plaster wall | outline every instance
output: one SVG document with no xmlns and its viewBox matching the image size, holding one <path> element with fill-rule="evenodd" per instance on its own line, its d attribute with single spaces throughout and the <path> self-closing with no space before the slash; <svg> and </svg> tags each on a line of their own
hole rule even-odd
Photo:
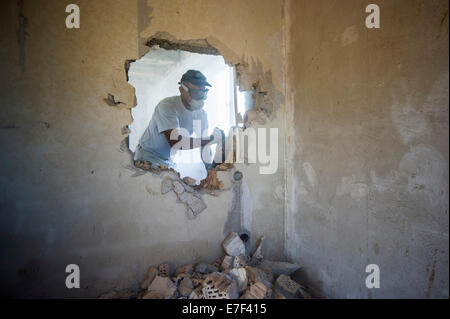
<svg viewBox="0 0 450 319">
<path fill-rule="evenodd" d="M 448 1 L 377 1 L 381 12 L 381 29 L 369 29 L 365 27 L 367 1 L 288 1 L 290 15 L 288 23 L 288 104 L 287 137 L 291 142 L 287 147 L 287 192 L 286 245 L 287 255 L 304 267 L 301 276 L 321 296 L 334 298 L 449 298 L 448 233 L 448 160 L 449 57 Z M 380 289 L 367 289 L 365 284 L 367 264 L 377 264 L 380 269 Z"/>
</svg>

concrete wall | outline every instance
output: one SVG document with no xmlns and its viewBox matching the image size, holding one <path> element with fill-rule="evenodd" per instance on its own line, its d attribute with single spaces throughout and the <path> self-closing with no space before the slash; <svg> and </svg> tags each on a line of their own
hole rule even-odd
<svg viewBox="0 0 450 319">
<path fill-rule="evenodd" d="M 290 107 L 286 127 L 295 128 L 286 133 L 292 142 L 288 145 L 287 170 L 287 255 L 304 266 L 302 277 L 324 297 L 347 298 L 427 298 L 448 298 L 449 269 L 448 260 L 448 179 L 449 141 L 448 120 L 449 50 L 448 1 L 406 1 L 396 0 L 376 1 L 381 10 L 381 29 L 365 29 L 365 1 L 319 1 L 299 0 L 289 1 L 288 42 L 288 99 Z M 381 288 L 369 290 L 365 286 L 365 266 L 372 263 L 379 265 L 381 276 Z"/>
<path fill-rule="evenodd" d="M 127 84 L 124 65 L 126 60 L 139 58 L 146 52 L 145 41 L 159 31 L 178 40 L 206 39 L 221 52 L 229 63 L 249 64 L 250 80 L 260 81 L 269 93 L 284 91 L 282 0 L 226 1 L 181 1 L 79 0 L 81 15 L 81 29 L 71 30 L 65 28 L 65 6 L 74 1 L 46 0 L 25 0 L 21 1 L 2 1 L 0 60 L 2 64 L 0 95 L 2 104 L 0 137 L 2 148 L 0 180 L 1 232 L 1 295 L 27 297 L 94 297 L 111 288 L 134 287 L 142 277 L 148 266 L 167 261 L 174 265 L 202 260 L 211 261 L 221 255 L 221 246 L 233 193 L 229 190 L 216 197 L 203 195 L 208 208 L 196 220 L 188 221 L 184 205 L 177 203 L 175 194 L 160 195 L 161 178 L 149 173 L 135 177 L 130 167 L 131 156 L 119 146 L 125 137 L 121 132 L 122 127 L 131 123 L 130 108 L 135 105 L 133 88 Z M 264 234 L 268 240 L 264 253 L 274 259 L 283 257 L 284 243 L 284 170 L 282 166 L 284 149 L 280 147 L 280 167 L 275 175 L 259 175 L 257 165 L 239 166 L 249 187 L 253 205 L 252 242 Z M 81 289 L 68 290 L 65 286 L 65 266 L 72 263 L 79 264 L 81 271 Z M 266 125 L 280 128 L 279 139 L 283 142 L 282 100 L 277 100 L 271 119 Z M 111 93 L 120 107 L 111 107 L 103 100 Z"/>
</svg>

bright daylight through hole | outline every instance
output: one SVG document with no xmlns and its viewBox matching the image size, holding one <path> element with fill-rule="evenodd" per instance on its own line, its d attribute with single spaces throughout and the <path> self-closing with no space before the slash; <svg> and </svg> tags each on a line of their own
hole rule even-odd
<svg viewBox="0 0 450 319">
<path fill-rule="evenodd" d="M 131 151 L 135 152 L 154 115 L 156 107 L 163 99 L 170 97 L 180 97 L 179 83 L 183 75 L 189 70 L 196 70 L 201 72 L 206 78 L 211 87 L 207 87 L 209 90 L 203 108 L 206 114 L 206 123 L 202 123 L 202 128 L 207 127 L 206 135 L 213 134 L 214 128 L 218 128 L 228 135 L 231 127 L 236 125 L 236 119 L 244 116 L 246 96 L 246 92 L 240 92 L 235 83 L 234 69 L 226 64 L 222 56 L 201 54 L 178 50 L 166 50 L 154 45 L 145 56 L 131 64 L 128 74 L 130 84 L 134 86 L 137 99 L 137 106 L 132 109 L 133 122 L 130 126 L 129 145 Z M 201 156 L 201 148 L 193 148 L 195 149 L 179 150 L 169 159 L 175 164 L 175 169 L 179 172 L 181 178 L 188 177 L 195 179 L 197 184 L 207 176 L 207 170 Z M 211 150 L 213 156 L 217 145 L 211 145 Z M 189 137 L 200 138 L 193 131 Z"/>
</svg>

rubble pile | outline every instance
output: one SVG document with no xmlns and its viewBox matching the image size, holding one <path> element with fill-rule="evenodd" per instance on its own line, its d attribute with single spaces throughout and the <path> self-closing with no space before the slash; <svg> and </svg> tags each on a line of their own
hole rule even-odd
<svg viewBox="0 0 450 319">
<path fill-rule="evenodd" d="M 222 244 L 225 254 L 211 263 L 201 263 L 184 265 L 171 272 L 168 264 L 161 264 L 156 267 L 150 266 L 145 276 L 137 289 L 114 290 L 102 295 L 99 299 L 130 299 L 134 298 L 141 299 L 310 299 L 311 297 L 306 288 L 302 286 L 289 276 L 301 267 L 295 263 L 272 261 L 264 259 L 261 252 L 263 237 L 252 256 L 247 254 L 245 245 L 237 233 L 232 232 L 226 237 Z"/>
</svg>

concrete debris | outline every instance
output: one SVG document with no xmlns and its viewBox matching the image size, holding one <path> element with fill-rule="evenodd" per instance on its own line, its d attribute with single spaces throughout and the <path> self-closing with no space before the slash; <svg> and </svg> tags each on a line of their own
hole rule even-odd
<svg viewBox="0 0 450 319">
<path fill-rule="evenodd" d="M 185 191 L 185 188 L 184 188 L 182 183 L 179 181 L 173 181 L 173 187 L 174 191 L 178 196 L 182 195 Z"/>
<path fill-rule="evenodd" d="M 246 262 L 241 258 L 237 256 L 235 258 L 234 256 L 233 263 L 233 268 L 243 268 L 247 266 Z"/>
<path fill-rule="evenodd" d="M 203 274 L 202 274 L 195 272 L 191 277 L 192 282 L 195 288 L 196 288 L 202 284 L 207 275 Z"/>
<path fill-rule="evenodd" d="M 194 289 L 189 296 L 189 299 L 204 299 L 204 296 L 202 291 L 202 287 L 197 287 L 199 288 Z"/>
<path fill-rule="evenodd" d="M 264 260 L 261 264 L 262 267 L 268 268 L 272 269 L 274 277 L 277 277 L 281 275 L 281 274 L 289 276 L 296 271 L 301 268 L 298 264 L 286 262 L 282 262 L 276 261 L 276 262 L 268 260 Z"/>
<path fill-rule="evenodd" d="M 189 296 L 192 292 L 194 288 L 194 287 L 193 283 L 191 279 L 187 277 L 184 277 L 180 282 L 178 289 L 180 295 L 185 297 Z"/>
<path fill-rule="evenodd" d="M 235 281 L 229 276 L 222 273 L 216 272 L 207 276 L 203 282 L 203 291 L 205 299 L 238 299 L 239 295 L 238 287 Z"/>
<path fill-rule="evenodd" d="M 230 233 L 223 242 L 223 248 L 227 253 L 210 263 L 185 264 L 175 270 L 171 279 L 169 263 L 160 264 L 156 267 L 152 266 L 148 268 L 145 278 L 140 283 L 138 289 L 113 290 L 101 295 L 99 299 L 129 299 L 133 298 L 142 299 L 239 299 L 311 299 L 312 297 L 308 290 L 290 278 L 288 274 L 300 268 L 298 265 L 292 263 L 264 260 L 256 266 L 246 264 L 248 256 L 245 252 L 241 238 L 235 233 Z M 252 256 L 261 260 L 261 241 Z M 184 182 L 179 184 L 184 187 Z"/>
<path fill-rule="evenodd" d="M 221 264 L 224 257 L 223 255 L 222 257 L 220 257 L 215 260 L 213 260 L 215 261 L 211 264 L 218 269 L 219 269 Z"/>
<path fill-rule="evenodd" d="M 183 178 L 184 183 L 190 186 L 195 186 L 196 184 L 196 180 L 190 177 L 187 177 L 187 176 Z"/>
<path fill-rule="evenodd" d="M 259 264 L 263 259 L 262 250 L 262 246 L 264 239 L 264 235 L 260 240 L 251 258 L 251 263 L 255 265 L 255 264 Z"/>
<path fill-rule="evenodd" d="M 247 272 L 248 282 L 249 284 L 253 284 L 257 282 L 261 282 L 269 288 L 273 287 L 272 286 L 273 276 L 270 269 L 263 269 L 255 267 L 247 266 L 245 268 Z"/>
<path fill-rule="evenodd" d="M 238 256 L 232 257 L 234 256 L 231 256 L 225 255 L 222 261 L 222 263 L 220 267 L 220 270 L 224 272 L 227 272 L 234 268 L 236 268 L 245 267 L 246 265 L 245 261 Z"/>
<path fill-rule="evenodd" d="M 265 299 L 267 296 L 269 289 L 261 282 L 255 282 L 254 284 L 250 285 L 250 286 L 244 293 L 241 297 L 241 299 Z"/>
<path fill-rule="evenodd" d="M 208 274 L 213 272 L 217 272 L 219 270 L 218 267 L 215 266 L 210 264 L 202 263 L 200 263 L 195 266 L 195 272 L 197 272 L 203 274 Z"/>
<path fill-rule="evenodd" d="M 153 267 L 149 267 L 147 274 L 145 278 L 140 284 L 141 289 L 147 289 L 159 272 L 157 268 Z"/>
<path fill-rule="evenodd" d="M 164 277 L 157 275 L 151 284 L 148 288 L 148 293 L 147 293 L 141 298 L 146 299 L 167 299 L 173 296 L 177 288 L 175 283 L 171 281 L 171 279 L 167 277 Z"/>
<path fill-rule="evenodd" d="M 158 276 L 163 277 L 168 277 L 169 275 L 169 265 L 165 263 L 166 264 L 160 264 L 158 267 Z"/>
<path fill-rule="evenodd" d="M 193 215 L 191 216 L 194 218 L 207 208 L 206 204 L 204 203 L 202 199 L 198 197 L 194 194 L 188 193 L 184 193 L 188 195 L 186 196 L 187 195 L 184 196 L 185 200 L 184 203 L 186 203 L 188 207 L 189 213 Z"/>
<path fill-rule="evenodd" d="M 226 255 L 223 259 L 221 264 L 220 269 L 222 272 L 226 272 L 232 269 L 233 267 L 233 263 L 234 257 Z"/>
<path fill-rule="evenodd" d="M 166 177 L 162 180 L 161 187 L 161 194 L 163 194 L 163 195 L 173 190 L 174 189 L 173 184 L 171 179 L 172 178 Z"/>
<path fill-rule="evenodd" d="M 244 255 L 245 253 L 245 246 L 243 242 L 237 233 L 233 232 L 228 235 L 228 237 L 223 241 L 222 245 L 227 255 L 232 256 L 237 256 Z"/>
<path fill-rule="evenodd" d="M 178 277 L 182 275 L 192 275 L 194 268 L 192 264 L 188 264 L 183 266 L 182 266 L 176 269 L 173 276 Z"/>
<path fill-rule="evenodd" d="M 245 268 L 233 268 L 229 273 L 229 274 L 236 282 L 238 286 L 238 289 L 240 293 L 244 291 L 247 287 L 248 280 L 247 279 L 247 272 Z"/>
<path fill-rule="evenodd" d="M 288 298 L 296 298 L 300 295 L 299 294 L 300 285 L 294 281 L 288 276 L 284 275 L 280 275 L 276 280 L 274 284 L 274 289 L 275 289 L 283 295 Z"/>
</svg>

